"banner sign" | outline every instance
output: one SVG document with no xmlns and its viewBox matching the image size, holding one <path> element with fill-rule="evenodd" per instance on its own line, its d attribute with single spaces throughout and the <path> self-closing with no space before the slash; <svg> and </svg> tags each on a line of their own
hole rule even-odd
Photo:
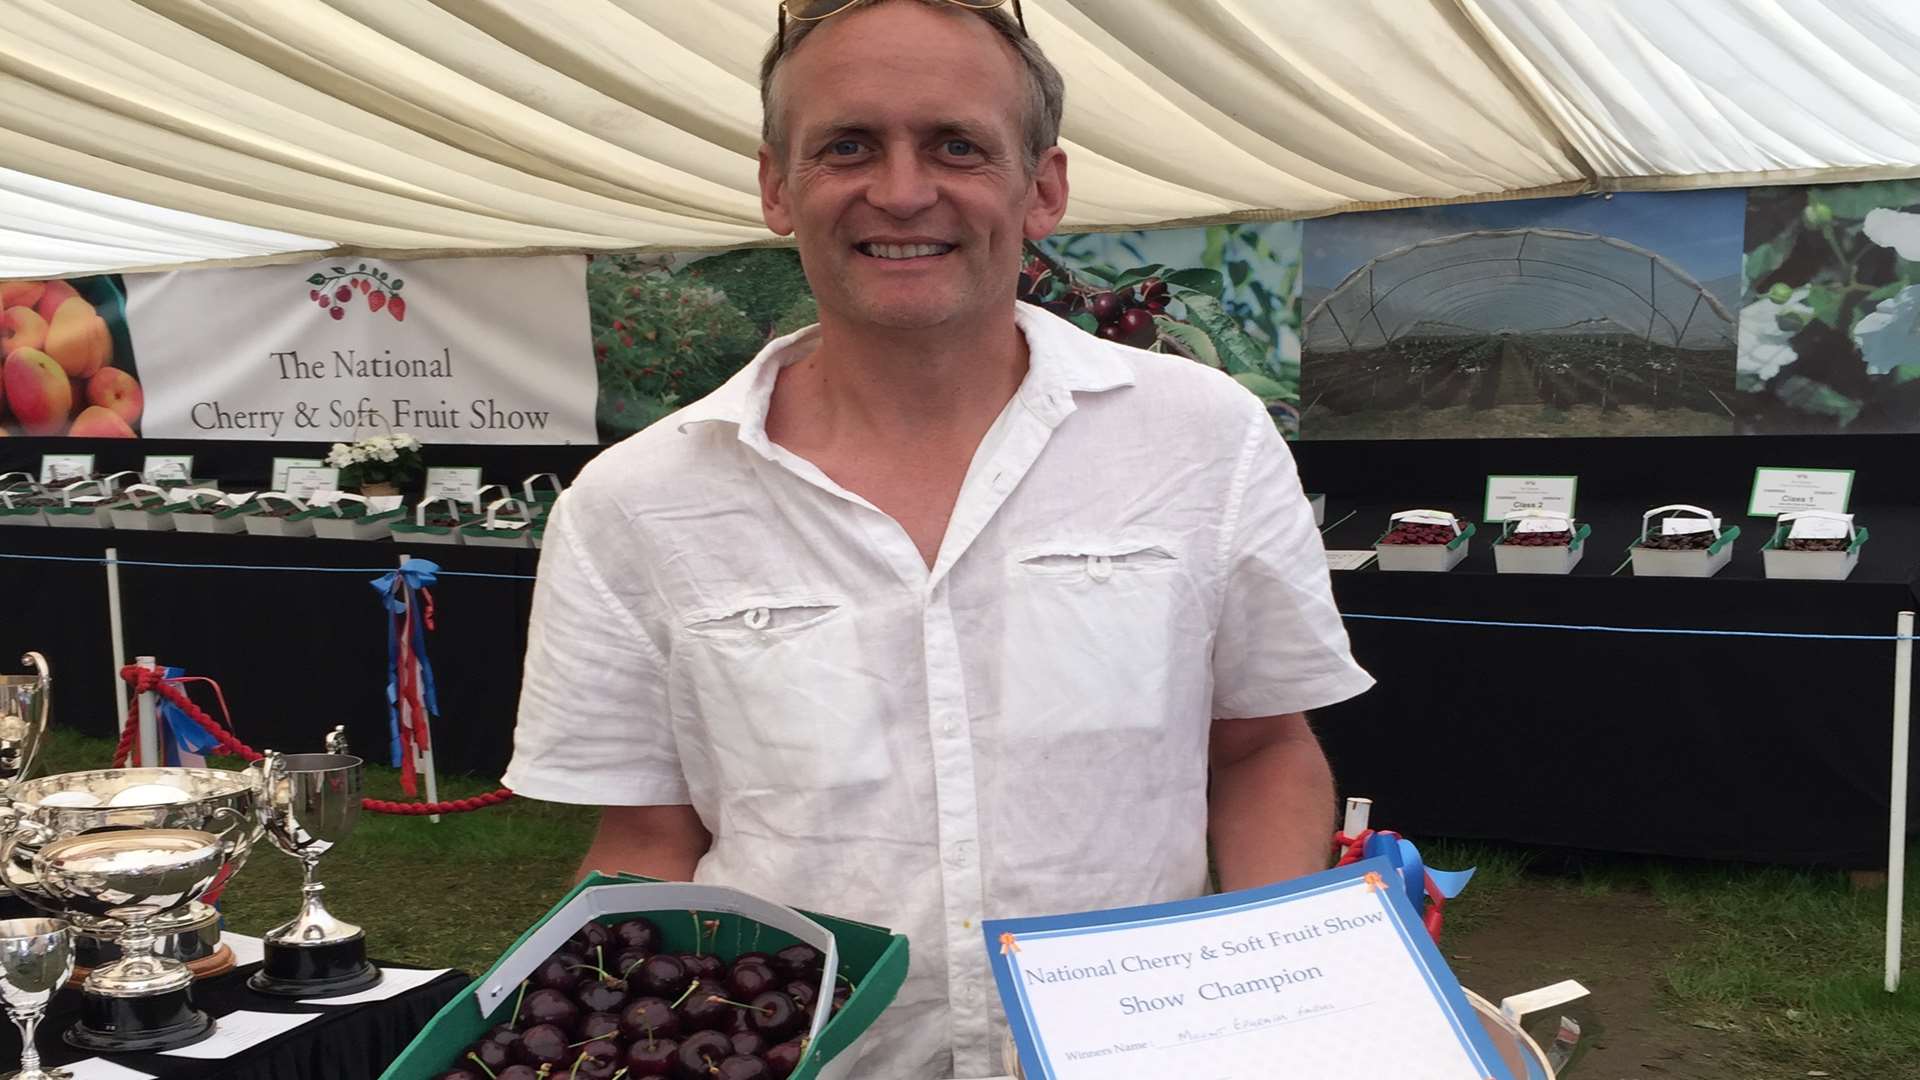
<svg viewBox="0 0 1920 1080">
<path fill-rule="evenodd" d="M 389 264 L 348 258 L 273 268 L 204 269 L 125 276 L 129 328 L 146 396 L 142 435 L 159 438 L 274 440 L 293 442 L 348 441 L 373 434 L 409 433 L 428 443 L 552 444 L 595 442 L 596 377 L 582 256 L 424 260 Z"/>
</svg>

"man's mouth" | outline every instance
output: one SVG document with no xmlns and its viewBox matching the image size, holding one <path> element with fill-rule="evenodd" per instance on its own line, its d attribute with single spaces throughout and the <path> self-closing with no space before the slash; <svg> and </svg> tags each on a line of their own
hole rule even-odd
<svg viewBox="0 0 1920 1080">
<path fill-rule="evenodd" d="M 943 255 L 955 249 L 955 245 L 939 243 L 923 243 L 897 244 L 868 242 L 856 244 L 856 250 L 867 256 L 887 260 L 902 260 Z"/>
</svg>

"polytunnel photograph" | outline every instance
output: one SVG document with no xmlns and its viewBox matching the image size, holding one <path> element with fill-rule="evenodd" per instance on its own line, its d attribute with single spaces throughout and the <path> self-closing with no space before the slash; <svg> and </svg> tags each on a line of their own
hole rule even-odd
<svg viewBox="0 0 1920 1080">
<path fill-rule="evenodd" d="M 1306 238 L 1300 429 L 1302 438 L 1325 439 L 1729 434 L 1735 429 L 1734 387 L 1743 222 L 1742 200 L 1732 191 L 1622 194 L 1413 209 L 1308 222 Z"/>
</svg>

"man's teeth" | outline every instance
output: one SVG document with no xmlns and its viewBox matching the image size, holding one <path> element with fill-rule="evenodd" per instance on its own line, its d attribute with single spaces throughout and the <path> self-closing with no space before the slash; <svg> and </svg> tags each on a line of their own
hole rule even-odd
<svg viewBox="0 0 1920 1080">
<path fill-rule="evenodd" d="M 953 245 L 941 244 L 917 244 L 899 245 L 866 243 L 859 245 L 859 250 L 870 256 L 886 259 L 903 259 L 932 256 L 944 254 L 953 249 Z"/>
</svg>

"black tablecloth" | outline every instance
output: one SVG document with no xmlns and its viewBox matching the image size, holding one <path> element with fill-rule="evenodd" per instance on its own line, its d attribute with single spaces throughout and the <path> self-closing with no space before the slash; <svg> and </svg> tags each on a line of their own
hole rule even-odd
<svg viewBox="0 0 1920 1080">
<path fill-rule="evenodd" d="M 1469 559 L 1447 574 L 1338 571 L 1332 580 L 1358 659 L 1380 681 L 1375 690 L 1316 716 L 1343 793 L 1375 798 L 1375 824 L 1404 832 L 1632 852 L 1861 867 L 1884 864 L 1890 775 L 1893 643 L 1887 642 L 1641 634 L 1426 624 L 1364 618 L 1381 616 L 1603 626 L 1891 636 L 1897 612 L 1915 608 L 1910 562 L 1920 545 L 1920 513 L 1903 506 L 1856 508 L 1872 535 L 1850 580 L 1838 582 L 1765 580 L 1760 549 L 1765 523 L 1744 517 L 1732 562 L 1713 579 L 1635 578 L 1620 566 L 1640 525 L 1641 503 L 1582 499 L 1579 518 L 1594 525 L 1588 552 L 1570 576 L 1496 575 L 1489 531 L 1476 538 Z M 1369 548 L 1392 510 L 1426 504 L 1335 501 L 1328 510 L 1327 542 L 1330 549 Z M 1476 517 L 1475 506 L 1439 504 Z"/>
<path fill-rule="evenodd" d="M 375 1080 L 430 1019 L 471 981 L 469 976 L 451 971 L 386 1000 L 351 1005 L 327 1006 L 305 1005 L 252 992 L 244 981 L 260 965 L 252 963 L 222 977 L 195 983 L 194 1002 L 216 1019 L 234 1011 L 313 1013 L 318 1017 L 224 1061 L 148 1053 L 112 1055 L 110 1061 L 164 1080 Z M 100 1056 L 68 1046 L 59 1036 L 77 1017 L 81 997 L 75 989 L 58 994 L 35 1040 L 48 1067 Z M 20 1044 L 17 1032 L 9 1026 L 0 1035 L 0 1068 L 17 1063 Z"/>
</svg>

